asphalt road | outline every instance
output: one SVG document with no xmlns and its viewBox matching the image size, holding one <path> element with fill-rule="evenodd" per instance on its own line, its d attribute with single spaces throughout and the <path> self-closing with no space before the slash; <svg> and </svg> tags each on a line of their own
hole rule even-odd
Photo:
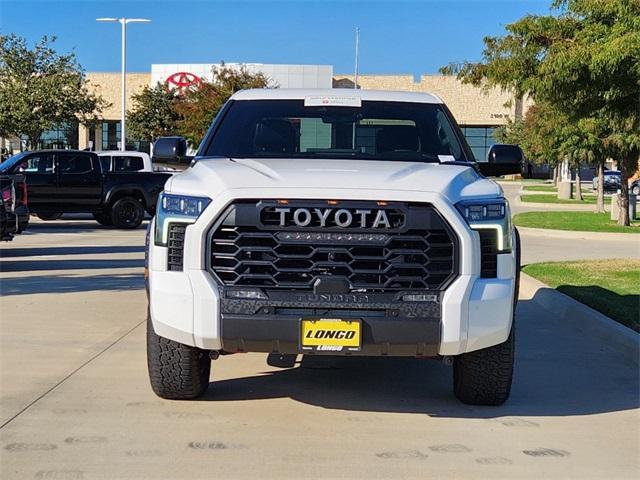
<svg viewBox="0 0 640 480">
<path fill-rule="evenodd" d="M 589 232 L 558 232 L 550 233 L 545 230 L 521 228 L 520 233 L 523 244 L 522 259 L 523 265 L 540 262 L 553 261 L 595 259 L 622 258 L 640 258 L 640 240 L 637 235 L 627 234 L 601 234 Z M 527 211 L 566 210 L 566 205 L 548 205 L 543 208 L 520 203 L 518 199 L 522 185 L 517 182 L 501 182 L 505 197 L 509 200 L 512 214 L 522 213 Z"/>
<path fill-rule="evenodd" d="M 0 247 L 0 471 L 1 479 L 36 479 L 327 478 L 518 478 L 632 479 L 640 475 L 639 372 L 615 351 L 590 336 L 567 327 L 554 312 L 541 311 L 530 297 L 520 299 L 517 314 L 518 335 L 515 381 L 511 399 L 503 407 L 484 408 L 461 405 L 451 394 L 451 369 L 436 361 L 409 359 L 304 359 L 292 369 L 272 369 L 261 354 L 230 355 L 214 362 L 210 390 L 202 401 L 182 402 L 160 400 L 151 392 L 147 379 L 144 340 L 145 296 L 142 283 L 143 229 L 131 232 L 112 231 L 84 221 L 35 222 L 28 233 Z"/>
</svg>

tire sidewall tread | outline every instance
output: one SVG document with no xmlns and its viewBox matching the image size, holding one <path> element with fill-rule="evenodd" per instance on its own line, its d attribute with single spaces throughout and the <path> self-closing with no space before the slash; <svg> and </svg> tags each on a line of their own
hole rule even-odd
<svg viewBox="0 0 640 480">
<path fill-rule="evenodd" d="M 153 390 L 161 398 L 177 400 L 195 399 L 205 393 L 208 387 L 211 367 L 211 361 L 208 351 L 182 344 L 157 335 L 154 330 L 150 317 L 147 317 L 147 360 L 150 383 Z"/>
</svg>

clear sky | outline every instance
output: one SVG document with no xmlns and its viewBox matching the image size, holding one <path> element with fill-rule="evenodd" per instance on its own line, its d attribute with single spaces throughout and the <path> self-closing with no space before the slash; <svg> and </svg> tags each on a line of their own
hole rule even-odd
<svg viewBox="0 0 640 480">
<path fill-rule="evenodd" d="M 58 1 L 0 0 L 0 32 L 20 34 L 32 42 L 45 35 L 56 35 L 58 51 L 74 50 L 83 68 L 88 71 L 118 71 L 120 67 L 120 27 L 116 24 L 101 24 L 94 21 L 98 17 L 147 17 L 154 23 L 131 25 L 128 29 L 128 71 L 149 72 L 151 63 L 216 63 L 220 61 L 254 63 L 333 64 L 335 73 L 352 73 L 354 66 L 354 28 L 360 27 L 360 73 L 436 73 L 439 67 L 452 61 L 480 59 L 483 36 L 502 34 L 505 25 L 528 13 L 548 14 L 550 0 L 496 0 L 336 1 L 242 1 L 187 1 L 123 0 L 119 1 L 77 0 Z"/>
</svg>

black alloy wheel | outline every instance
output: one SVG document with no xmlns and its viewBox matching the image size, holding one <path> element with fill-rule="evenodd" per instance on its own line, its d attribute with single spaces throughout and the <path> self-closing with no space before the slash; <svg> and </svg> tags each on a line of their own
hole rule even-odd
<svg viewBox="0 0 640 480">
<path fill-rule="evenodd" d="M 142 223 L 144 216 L 144 210 L 143 206 L 139 200 L 133 197 L 123 197 L 114 203 L 111 210 L 111 218 L 114 226 L 120 229 L 135 229 Z"/>
</svg>

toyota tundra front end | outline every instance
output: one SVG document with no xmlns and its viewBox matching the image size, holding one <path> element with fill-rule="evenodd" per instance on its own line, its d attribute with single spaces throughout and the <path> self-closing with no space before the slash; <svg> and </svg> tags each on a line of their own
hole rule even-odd
<svg viewBox="0 0 640 480">
<path fill-rule="evenodd" d="M 163 398 L 195 398 L 208 387 L 211 357 L 238 352 L 261 352 L 283 356 L 330 355 L 452 357 L 454 369 L 454 392 L 463 402 L 494 405 L 503 403 L 509 395 L 513 368 L 514 340 L 513 322 L 519 269 L 517 232 L 512 228 L 509 207 L 499 186 L 482 175 L 450 113 L 437 97 L 424 94 L 343 90 L 253 90 L 236 93 L 219 113 L 190 168 L 167 182 L 150 229 L 148 256 L 149 288 L 148 360 L 152 389 Z"/>
</svg>

